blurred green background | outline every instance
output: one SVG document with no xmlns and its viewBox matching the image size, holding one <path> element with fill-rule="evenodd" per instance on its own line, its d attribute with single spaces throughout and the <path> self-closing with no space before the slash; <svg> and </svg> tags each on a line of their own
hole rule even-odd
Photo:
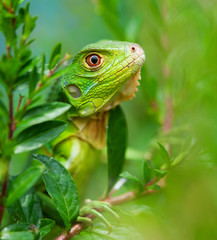
<svg viewBox="0 0 217 240">
<path fill-rule="evenodd" d="M 142 70 L 142 76 L 141 85 L 135 99 L 122 104 L 128 121 L 129 135 L 129 150 L 127 154 L 128 159 L 126 168 L 134 174 L 139 175 L 141 170 L 141 162 L 144 158 L 158 164 L 160 158 L 156 146 L 157 140 L 167 146 L 173 159 L 181 153 L 186 152 L 185 159 L 167 174 L 165 188 L 160 194 L 144 197 L 119 208 L 120 212 L 130 213 L 122 215 L 123 221 L 135 227 L 142 236 L 141 239 L 173 239 L 200 240 L 217 239 L 217 143 L 217 27 L 217 7 L 216 0 L 92 0 L 73 0 L 36 0 L 31 2 L 30 8 L 33 15 L 39 16 L 33 36 L 36 40 L 33 45 L 33 51 L 35 55 L 41 55 L 44 51 L 48 57 L 54 45 L 60 40 L 63 45 L 63 52 L 74 54 L 85 45 L 102 39 L 123 40 L 137 42 L 144 48 L 146 55 L 146 63 Z M 99 172 L 99 176 L 105 178 L 103 174 Z M 1 51 L 5 47 L 1 44 Z"/>
</svg>

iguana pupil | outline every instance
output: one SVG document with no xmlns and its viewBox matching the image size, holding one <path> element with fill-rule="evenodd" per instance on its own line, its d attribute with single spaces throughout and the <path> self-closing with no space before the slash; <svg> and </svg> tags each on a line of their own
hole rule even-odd
<svg viewBox="0 0 217 240">
<path fill-rule="evenodd" d="M 90 67 L 96 67 L 100 65 L 101 61 L 101 57 L 99 55 L 95 54 L 92 54 L 88 56 L 87 55 L 86 62 Z"/>
<path fill-rule="evenodd" d="M 94 55 L 94 56 L 91 57 L 91 61 L 94 65 L 95 64 L 98 62 L 98 57 Z"/>
</svg>

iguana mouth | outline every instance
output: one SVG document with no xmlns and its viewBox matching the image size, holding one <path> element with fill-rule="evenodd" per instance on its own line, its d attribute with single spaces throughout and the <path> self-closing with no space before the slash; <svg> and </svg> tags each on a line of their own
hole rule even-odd
<svg viewBox="0 0 217 240">
<path fill-rule="evenodd" d="M 139 81 L 141 78 L 141 74 L 140 76 L 141 69 L 139 69 L 129 80 L 126 86 L 119 96 L 118 98 L 122 101 L 129 100 L 133 98 L 134 96 L 135 98 L 135 92 L 139 91 L 138 90 L 137 86 L 138 87 L 140 85 Z"/>
</svg>

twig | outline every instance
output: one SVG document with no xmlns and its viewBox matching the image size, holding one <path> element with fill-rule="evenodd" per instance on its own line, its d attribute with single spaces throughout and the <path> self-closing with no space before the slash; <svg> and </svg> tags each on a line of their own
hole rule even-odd
<svg viewBox="0 0 217 240">
<path fill-rule="evenodd" d="M 70 55 L 69 54 L 65 54 L 64 58 L 58 63 L 54 69 L 50 70 L 49 74 L 48 74 L 47 78 L 50 78 L 56 71 L 64 62 L 70 58 Z"/>
<path fill-rule="evenodd" d="M 45 80 L 48 80 L 56 71 L 60 66 L 61 65 L 68 59 L 71 57 L 69 54 L 65 54 L 65 56 L 57 65 L 52 71 L 51 69 L 48 75 L 47 74 L 47 79 Z M 36 93 L 43 85 L 43 82 L 39 82 L 35 90 Z M 31 102 L 31 99 L 28 99 L 24 107 L 24 110 L 28 107 Z"/>
<path fill-rule="evenodd" d="M 1 1 L 3 6 L 6 10 L 12 14 L 15 14 L 14 10 L 5 3 L 7 2 Z"/>
<path fill-rule="evenodd" d="M 10 53 L 10 48 L 11 50 L 10 46 L 7 46 L 6 48 L 7 56 L 8 60 L 11 56 Z"/>
<path fill-rule="evenodd" d="M 171 129 L 172 125 L 172 117 L 173 119 L 171 99 L 168 96 L 165 101 L 166 107 L 166 115 L 165 120 L 163 126 L 163 132 L 167 132 Z"/>
<path fill-rule="evenodd" d="M 144 186 L 145 188 L 145 190 L 141 193 L 139 194 L 135 191 L 131 191 L 118 196 L 112 197 L 110 199 L 110 197 L 103 200 L 102 201 L 109 203 L 113 206 L 115 205 L 119 205 L 130 201 L 137 198 L 147 195 L 153 194 L 159 192 L 159 190 L 150 189 L 146 189 L 146 187 L 156 183 L 157 179 L 158 178 L 154 178 Z M 72 229 L 68 232 L 60 235 L 54 240 L 69 240 L 82 231 L 82 230 L 87 226 L 82 223 L 76 223 L 70 228 Z M 158 183 L 161 187 L 163 187 L 165 183 L 164 180 L 161 179 Z M 87 214 L 89 215 L 84 216 L 90 218 L 92 221 L 95 217 L 95 216 L 91 214 Z"/>
<path fill-rule="evenodd" d="M 25 96 L 19 95 L 19 100 L 16 111 L 17 113 L 19 109 L 22 101 L 24 97 Z"/>
</svg>

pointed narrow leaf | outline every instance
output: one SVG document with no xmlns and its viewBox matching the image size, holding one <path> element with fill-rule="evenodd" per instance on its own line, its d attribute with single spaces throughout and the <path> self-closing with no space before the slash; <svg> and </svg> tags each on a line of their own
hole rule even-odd
<svg viewBox="0 0 217 240">
<path fill-rule="evenodd" d="M 162 154 L 162 155 L 167 166 L 168 168 L 170 166 L 171 162 L 170 156 L 169 155 L 165 147 L 159 142 L 158 141 L 159 148 L 160 146 L 160 150 Z"/>
<path fill-rule="evenodd" d="M 128 172 L 126 171 L 125 171 L 121 173 L 120 176 L 127 179 L 128 180 L 132 181 L 132 182 L 136 183 L 139 188 L 140 191 L 141 189 L 141 192 L 144 188 L 143 183 L 135 176 L 134 176 Z"/>
<path fill-rule="evenodd" d="M 153 169 L 153 171 L 157 173 L 158 177 L 162 178 L 163 177 L 168 173 L 168 170 L 164 169 Z"/>
<path fill-rule="evenodd" d="M 45 171 L 42 176 L 47 191 L 53 200 L 55 205 L 67 228 L 70 229 L 70 223 L 78 217 L 79 211 L 79 199 L 77 189 L 75 184 L 71 176 L 68 172 L 58 161 L 53 158 L 48 156 L 35 154 L 34 159 L 39 161 L 45 165 L 47 169 Z"/>
<path fill-rule="evenodd" d="M 47 218 L 42 219 L 40 220 L 39 231 L 43 237 L 49 233 L 53 227 L 55 223 L 56 222 L 52 220 Z"/>
<path fill-rule="evenodd" d="M 181 153 L 172 161 L 171 166 L 173 167 L 180 163 L 180 162 L 189 154 L 185 151 Z"/>
<path fill-rule="evenodd" d="M 54 47 L 52 52 L 51 55 L 49 62 L 49 68 L 50 70 L 53 69 L 57 62 L 59 57 L 60 57 L 61 49 L 61 43 L 57 43 Z"/>
<path fill-rule="evenodd" d="M 112 188 L 118 178 L 123 166 L 125 158 L 125 153 L 127 142 L 127 125 L 125 117 L 123 112 L 120 107 L 121 106 L 117 106 L 117 107 L 111 110 L 110 109 L 109 115 L 107 133 L 107 145 L 108 167 L 108 176 L 109 180 L 108 191 Z"/>
<path fill-rule="evenodd" d="M 29 77 L 30 78 L 29 81 L 29 97 L 31 94 L 35 89 L 39 79 L 39 76 L 38 71 L 36 66 L 35 65 Z"/>
<path fill-rule="evenodd" d="M 44 76 L 45 64 L 46 59 L 45 54 L 43 54 L 41 60 L 41 78 L 42 80 Z"/>
<path fill-rule="evenodd" d="M 66 129 L 67 125 L 65 122 L 61 121 L 48 121 L 43 123 L 35 125 L 26 129 L 18 135 L 17 140 L 17 145 L 15 148 L 15 153 L 19 153 L 36 149 L 40 147 L 53 139 Z"/>
<path fill-rule="evenodd" d="M 144 182 L 147 183 L 150 181 L 151 177 L 151 169 L 149 168 L 147 160 L 144 160 L 143 165 L 143 170 Z"/>
<path fill-rule="evenodd" d="M 19 175 L 14 179 L 12 183 L 9 187 L 5 204 L 7 206 L 11 205 L 12 203 L 20 197 L 32 187 L 37 181 L 41 175 L 44 169 L 41 167 L 32 167 L 30 168 L 29 168 L 25 171 Z"/>
</svg>

